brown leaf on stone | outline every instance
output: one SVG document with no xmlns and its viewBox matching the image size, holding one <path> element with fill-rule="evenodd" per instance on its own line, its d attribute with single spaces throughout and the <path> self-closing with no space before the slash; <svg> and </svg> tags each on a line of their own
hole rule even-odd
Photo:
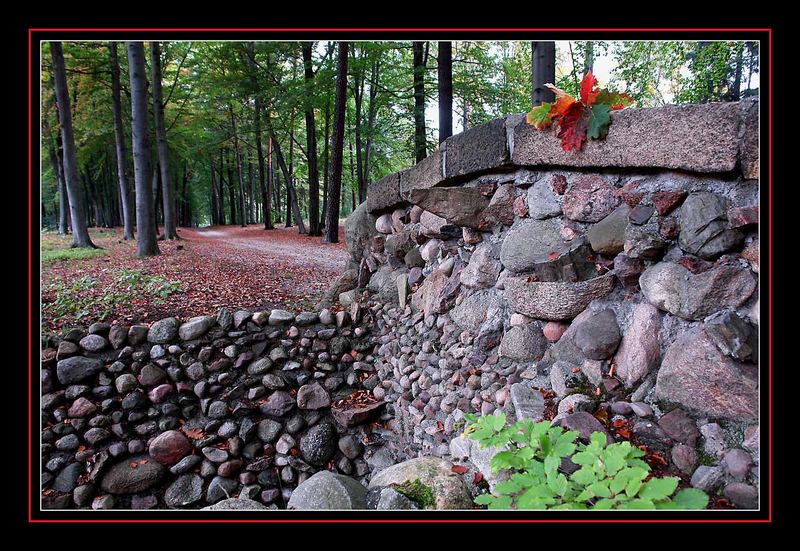
<svg viewBox="0 0 800 551">
<path fill-rule="evenodd" d="M 457 465 L 455 465 L 451 467 L 451 471 L 457 474 L 461 475 L 465 474 L 468 470 L 468 468 L 463 466 Z"/>
</svg>

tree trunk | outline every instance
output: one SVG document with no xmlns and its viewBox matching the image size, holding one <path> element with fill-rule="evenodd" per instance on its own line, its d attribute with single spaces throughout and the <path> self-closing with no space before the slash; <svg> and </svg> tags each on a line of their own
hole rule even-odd
<svg viewBox="0 0 800 551">
<path fill-rule="evenodd" d="M 227 149 L 226 152 L 226 161 L 227 185 L 229 194 L 230 214 L 231 217 L 230 224 L 235 226 L 237 217 L 236 205 L 235 188 L 233 174 L 233 169 L 231 165 L 231 159 L 227 157 Z"/>
<path fill-rule="evenodd" d="M 439 42 L 438 47 L 438 84 L 439 130 L 439 144 L 452 135 L 452 42 Z"/>
<path fill-rule="evenodd" d="M 367 133 L 364 156 L 364 166 L 363 183 L 365 192 L 363 197 L 366 199 L 367 190 L 370 179 L 370 174 L 372 143 L 375 121 L 377 114 L 377 84 L 379 75 L 380 59 L 376 59 L 373 63 L 371 74 L 371 78 L 368 113 Z"/>
<path fill-rule="evenodd" d="M 298 226 L 298 230 L 300 234 L 305 234 L 306 230 L 299 208 L 297 201 L 297 197 L 291 177 L 291 175 L 281 151 L 280 145 L 278 141 L 274 140 L 274 147 L 279 166 L 286 182 L 287 194 L 287 200 L 289 203 L 287 206 L 287 215 L 291 212 Z"/>
<path fill-rule="evenodd" d="M 593 41 L 587 41 L 586 46 L 584 64 L 584 75 L 590 71 L 593 71 L 594 60 L 594 56 Z"/>
<path fill-rule="evenodd" d="M 364 80 L 363 68 L 356 56 L 356 51 L 354 47 L 351 51 L 351 55 L 355 64 L 353 91 L 355 110 L 355 137 L 356 149 L 358 153 L 355 164 L 355 170 L 354 179 L 358 187 L 359 202 L 365 200 L 366 196 L 366 186 L 363 178 L 361 136 L 362 111 L 364 88 Z M 352 159 L 351 154 L 351 173 L 353 172 Z"/>
<path fill-rule="evenodd" d="M 328 209 L 326 213 L 326 228 L 324 242 L 337 243 L 338 239 L 339 206 L 341 193 L 345 114 L 346 108 L 346 102 L 348 42 L 340 42 L 337 63 L 337 75 L 335 97 L 333 134 L 332 139 L 331 182 L 328 188 Z"/>
<path fill-rule="evenodd" d="M 65 68 L 61 42 L 51 42 L 51 55 L 53 66 L 56 96 L 60 122 L 64 155 L 64 171 L 73 229 L 73 247 L 86 247 L 97 248 L 92 242 L 88 233 L 87 223 L 83 207 L 83 198 L 80 188 L 71 113 L 68 94 Z"/>
<path fill-rule="evenodd" d="M 555 94 L 543 85 L 555 82 L 555 55 L 556 53 L 555 42 L 532 42 L 532 86 L 531 98 L 533 107 L 545 102 L 553 102 L 555 99 Z"/>
<path fill-rule="evenodd" d="M 293 177 L 293 163 L 294 141 L 294 116 L 293 112 L 290 121 L 289 146 L 289 157 L 287 182 L 291 181 L 294 184 Z M 292 206 L 294 201 L 296 201 L 296 196 L 294 190 L 294 185 L 289 186 L 287 183 L 286 192 L 286 222 L 285 227 L 290 228 L 292 225 Z"/>
<path fill-rule="evenodd" d="M 67 213 L 68 209 L 65 186 L 62 167 L 55 147 L 49 125 L 45 117 L 43 120 L 43 136 L 47 141 L 49 158 L 56 181 L 59 206 L 58 233 L 64 235 L 68 233 L 67 222 Z"/>
<path fill-rule="evenodd" d="M 161 175 L 162 198 L 164 222 L 164 239 L 177 239 L 172 186 L 169 171 L 169 152 L 164 123 L 164 106 L 162 99 L 160 45 L 157 41 L 150 42 L 152 92 L 153 100 L 159 164 Z"/>
<path fill-rule="evenodd" d="M 319 224 L 319 179 L 317 161 L 317 145 L 313 98 L 313 87 L 314 75 L 312 61 L 312 42 L 304 42 L 302 47 L 306 87 L 306 102 L 305 111 L 307 146 L 307 150 L 309 197 L 309 235 L 314 236 L 321 235 Z"/>
<path fill-rule="evenodd" d="M 141 257 L 159 254 L 153 213 L 152 188 L 149 180 L 151 169 L 151 152 L 148 119 L 148 100 L 144 50 L 142 42 L 127 42 L 132 115 L 132 145 L 134 168 L 137 237 L 137 255 Z"/>
<path fill-rule="evenodd" d="M 271 202 L 272 198 L 272 183 L 271 178 L 265 167 L 262 140 L 261 118 L 262 106 L 259 87 L 256 76 L 255 53 L 254 42 L 249 42 L 247 46 L 249 55 L 248 57 L 249 75 L 251 89 L 254 96 L 255 108 L 255 133 L 256 147 L 258 158 L 258 165 L 259 181 L 262 198 L 263 217 L 264 229 L 273 229 L 272 218 L 272 206 Z M 265 172 L 267 176 L 265 179 Z"/>
<path fill-rule="evenodd" d="M 256 212 L 254 199 L 253 174 L 253 164 L 250 158 L 250 154 L 248 152 L 247 159 L 247 168 L 248 190 L 248 223 L 252 224 L 258 222 Z"/>
<path fill-rule="evenodd" d="M 117 53 L 117 42 L 110 41 L 108 45 L 110 54 L 112 75 L 112 105 L 113 111 L 117 166 L 117 174 L 123 221 L 123 240 L 129 240 L 134 238 L 132 217 L 133 203 L 125 170 L 126 164 L 126 151 L 125 147 L 120 94 L 120 70 Z"/>
<path fill-rule="evenodd" d="M 425 114 L 424 75 L 425 73 L 424 42 L 413 42 L 413 74 L 414 108 L 415 132 L 414 136 L 415 152 L 415 157 L 417 164 L 427 156 L 426 145 Z"/>
<path fill-rule="evenodd" d="M 64 227 L 66 228 L 64 234 L 71 233 L 72 229 L 71 214 L 64 170 L 63 155 L 63 140 L 60 132 L 56 132 L 56 152 L 60 177 L 59 201 L 63 201 L 64 208 L 62 213 L 60 209 L 60 228 L 63 220 Z"/>
<path fill-rule="evenodd" d="M 211 163 L 211 225 L 219 225 L 219 212 L 217 196 L 218 195 L 216 179 L 216 161 L 212 158 Z"/>
<path fill-rule="evenodd" d="M 330 97 L 326 98 L 325 113 L 324 138 L 323 167 L 324 174 L 323 189 L 323 198 L 321 226 L 321 232 L 325 231 L 327 217 L 328 193 L 328 187 L 330 175 L 329 156 L 330 121 Z"/>
<path fill-rule="evenodd" d="M 229 104 L 228 106 L 234 141 L 234 149 L 237 166 L 237 170 L 239 186 L 239 200 L 240 222 L 241 227 L 246 227 L 247 222 L 246 217 L 245 197 L 244 190 L 243 169 L 238 137 L 234 113 L 231 105 Z"/>
</svg>

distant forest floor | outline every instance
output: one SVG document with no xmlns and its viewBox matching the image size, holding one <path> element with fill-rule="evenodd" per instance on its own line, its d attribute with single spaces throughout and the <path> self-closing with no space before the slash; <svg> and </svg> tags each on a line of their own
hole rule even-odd
<svg viewBox="0 0 800 551">
<path fill-rule="evenodd" d="M 299 311 L 311 309 L 344 268 L 348 256 L 344 246 L 344 231 L 341 227 L 339 244 L 323 244 L 321 238 L 298 234 L 296 227 L 264 231 L 262 226 L 251 225 L 245 228 L 237 226 L 217 226 L 205 228 L 179 228 L 180 241 L 159 241 L 160 255 L 143 259 L 136 258 L 136 241 L 122 241 L 122 228 L 90 228 L 91 240 L 103 250 L 68 249 L 72 239 L 47 230 L 41 233 L 42 266 L 41 271 L 42 329 L 51 332 L 99 321 L 130 323 L 148 322 L 172 315 L 184 318 L 205 314 L 214 315 L 219 308 L 258 310 L 277 308 Z"/>
</svg>

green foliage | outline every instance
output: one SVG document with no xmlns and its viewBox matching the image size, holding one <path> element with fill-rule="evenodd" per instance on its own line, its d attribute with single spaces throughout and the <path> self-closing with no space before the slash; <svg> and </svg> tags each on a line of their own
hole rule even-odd
<svg viewBox="0 0 800 551">
<path fill-rule="evenodd" d="M 495 486 L 494 494 L 482 494 L 474 501 L 491 509 L 700 509 L 707 505 L 708 497 L 696 488 L 683 489 L 674 494 L 680 479 L 672 477 L 650 479 L 650 466 L 641 459 L 644 452 L 625 441 L 608 445 L 606 434 L 599 432 L 592 433 L 588 444 L 576 442 L 580 433 L 550 426 L 548 421 L 534 423 L 526 418 L 506 427 L 506 415 L 501 411 L 495 415 L 478 417 L 471 414 L 464 415 L 467 423 L 464 434 L 477 441 L 480 447 L 495 447 L 501 450 L 491 458 L 490 467 L 493 473 L 506 472 L 510 476 Z M 569 458 L 581 467 L 568 477 L 559 468 L 563 458 Z"/>
<path fill-rule="evenodd" d="M 61 249 L 49 248 L 53 245 L 46 245 L 42 247 L 41 258 L 41 262 L 46 264 L 59 261 L 80 260 L 84 260 L 94 258 L 105 255 L 106 251 L 102 249 L 80 248 L 71 248 Z"/>
</svg>

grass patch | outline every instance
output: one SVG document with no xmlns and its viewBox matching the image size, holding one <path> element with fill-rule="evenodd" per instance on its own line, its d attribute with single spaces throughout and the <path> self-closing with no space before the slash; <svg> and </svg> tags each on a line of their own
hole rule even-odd
<svg viewBox="0 0 800 551">
<path fill-rule="evenodd" d="M 74 281 L 71 285 L 53 284 L 43 289 L 43 294 L 52 296 L 43 306 L 43 312 L 56 322 L 75 322 L 90 316 L 98 321 L 104 320 L 117 308 L 130 308 L 135 301 L 151 300 L 154 305 L 162 304 L 165 298 L 174 293 L 180 291 L 181 285 L 179 281 L 170 281 L 159 275 L 150 275 L 141 270 L 121 269 L 117 275 L 112 286 L 107 289 L 96 289 L 97 280 L 90 276 L 84 276 Z"/>
<path fill-rule="evenodd" d="M 107 252 L 103 249 L 79 248 L 56 248 L 55 244 L 47 243 L 42 243 L 41 252 L 41 259 L 42 263 L 49 263 L 61 261 L 78 260 L 84 260 L 105 255 Z"/>
</svg>

